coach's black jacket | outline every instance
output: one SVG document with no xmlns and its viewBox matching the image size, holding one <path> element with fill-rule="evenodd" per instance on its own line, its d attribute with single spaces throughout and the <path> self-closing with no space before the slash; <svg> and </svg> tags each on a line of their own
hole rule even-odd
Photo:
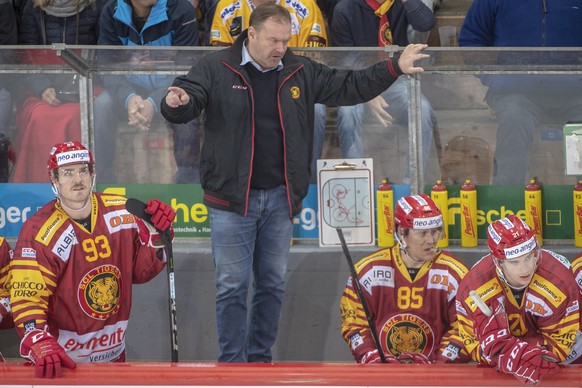
<svg viewBox="0 0 582 388">
<path fill-rule="evenodd" d="M 246 215 L 251 175 L 253 132 L 253 93 L 247 72 L 240 64 L 242 60 L 242 46 L 248 35 L 245 30 L 231 47 L 207 55 L 191 68 L 188 75 L 175 78 L 174 85 L 184 89 L 190 96 L 190 104 L 174 109 L 170 108 L 162 99 L 161 112 L 168 121 L 176 123 L 185 123 L 200 115 L 205 108 L 204 137 L 200 163 L 201 182 L 205 193 L 204 202 L 207 206 Z M 398 56 L 388 61 L 383 61 L 360 71 L 336 70 L 287 50 L 282 60 L 284 67 L 279 73 L 278 105 L 280 111 L 285 149 L 285 169 L 290 215 L 296 215 L 301 209 L 301 203 L 308 190 L 310 179 L 310 163 L 312 155 L 314 116 L 314 103 L 321 103 L 329 106 L 352 105 L 370 100 L 388 88 L 402 73 L 397 63 Z"/>
</svg>

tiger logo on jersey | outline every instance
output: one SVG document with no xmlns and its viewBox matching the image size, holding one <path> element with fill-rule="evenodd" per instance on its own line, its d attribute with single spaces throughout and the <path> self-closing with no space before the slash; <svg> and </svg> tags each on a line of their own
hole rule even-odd
<svg viewBox="0 0 582 388">
<path fill-rule="evenodd" d="M 80 283 L 78 293 L 79 304 L 84 312 L 89 316 L 95 319 L 101 320 L 105 320 L 118 312 L 120 308 L 119 302 L 121 295 L 121 275 L 119 269 L 112 265 L 104 265 L 93 269 L 83 277 Z"/>
<path fill-rule="evenodd" d="M 381 341 L 386 347 L 390 353 L 397 357 L 403 353 L 422 353 L 428 357 L 432 354 L 435 338 L 432 328 L 420 317 L 410 314 L 399 314 L 390 318 L 383 326 L 381 332 Z"/>
<path fill-rule="evenodd" d="M 389 350 L 393 353 L 421 353 L 422 351 L 421 347 L 425 341 L 422 329 L 411 326 L 395 326 L 389 338 L 389 343 L 392 343 L 393 348 Z"/>
</svg>

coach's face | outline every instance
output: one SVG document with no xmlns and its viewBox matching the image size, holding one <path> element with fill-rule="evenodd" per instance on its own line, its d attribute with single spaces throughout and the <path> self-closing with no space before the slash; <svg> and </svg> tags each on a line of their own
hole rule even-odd
<svg viewBox="0 0 582 388">
<path fill-rule="evenodd" d="M 247 48 L 253 60 L 259 64 L 264 70 L 274 68 L 278 65 L 287 49 L 289 40 L 291 39 L 291 23 L 277 20 L 270 18 L 257 28 L 253 26 L 249 27 L 248 36 L 248 43 Z"/>
</svg>

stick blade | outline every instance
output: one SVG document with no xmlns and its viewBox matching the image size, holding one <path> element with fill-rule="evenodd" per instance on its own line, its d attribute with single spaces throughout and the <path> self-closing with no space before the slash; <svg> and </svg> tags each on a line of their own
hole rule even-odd
<svg viewBox="0 0 582 388">
<path fill-rule="evenodd" d="M 147 205 L 143 202 L 137 199 L 133 198 L 128 198 L 125 204 L 126 210 L 130 213 L 150 223 L 151 225 L 151 214 L 147 213 L 146 210 Z"/>
</svg>

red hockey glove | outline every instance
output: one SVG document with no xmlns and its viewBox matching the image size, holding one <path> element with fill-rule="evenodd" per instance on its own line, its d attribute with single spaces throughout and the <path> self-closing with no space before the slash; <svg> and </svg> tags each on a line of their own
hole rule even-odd
<svg viewBox="0 0 582 388">
<path fill-rule="evenodd" d="M 527 344 L 527 342 L 515 338 L 508 343 L 499 356 L 497 364 L 498 370 L 506 373 L 513 374 L 520 382 L 530 384 L 538 384 L 544 376 L 555 373 L 559 370 L 556 357 L 550 352 L 540 347 Z"/>
<path fill-rule="evenodd" d="M 4 357 L 3 356 L 1 352 L 0 355 L 0 363 L 4 363 L 5 361 Z"/>
<path fill-rule="evenodd" d="M 155 249 L 159 249 L 164 247 L 164 243 L 159 232 L 150 224 L 144 221 L 140 217 L 135 217 L 135 221 L 138 226 L 139 238 L 142 245 L 146 245 Z M 169 230 L 170 232 L 170 241 L 174 241 L 174 232 L 173 227 L 170 226 Z"/>
<path fill-rule="evenodd" d="M 53 336 L 47 332 L 38 329 L 31 331 L 25 335 L 20 344 L 20 355 L 25 358 L 29 359 L 35 366 L 37 377 L 48 377 L 46 378 L 60 377 L 62 374 L 61 366 L 72 369 L 76 368 L 76 363 L 66 354 L 65 350 L 61 347 Z"/>
<path fill-rule="evenodd" d="M 359 363 L 362 364 L 378 363 L 382 363 L 382 360 L 377 349 L 366 352 L 360 359 Z M 397 359 L 392 355 L 386 354 L 385 352 L 384 357 L 386 363 L 399 363 L 398 359 Z"/>
<path fill-rule="evenodd" d="M 423 354 L 419 353 L 401 353 L 397 358 L 400 363 L 405 364 L 429 364 L 433 363 L 428 359 L 428 357 Z"/>
<path fill-rule="evenodd" d="M 161 231 L 164 231 L 170 227 L 175 218 L 176 213 L 171 206 L 157 199 L 152 200 L 148 200 L 146 203 L 146 207 L 145 212 L 152 215 L 151 220 L 155 228 Z"/>
<path fill-rule="evenodd" d="M 496 355 L 503 347 L 508 339 L 512 338 L 506 313 L 503 305 L 496 300 L 493 300 L 491 305 L 492 315 L 488 318 L 478 307 L 474 314 L 474 329 L 475 335 L 481 346 L 484 355 L 490 359 Z"/>
<path fill-rule="evenodd" d="M 11 307 L 10 302 L 8 298 L 0 298 L 0 324 L 1 322 L 9 317 L 11 311 Z"/>
</svg>

